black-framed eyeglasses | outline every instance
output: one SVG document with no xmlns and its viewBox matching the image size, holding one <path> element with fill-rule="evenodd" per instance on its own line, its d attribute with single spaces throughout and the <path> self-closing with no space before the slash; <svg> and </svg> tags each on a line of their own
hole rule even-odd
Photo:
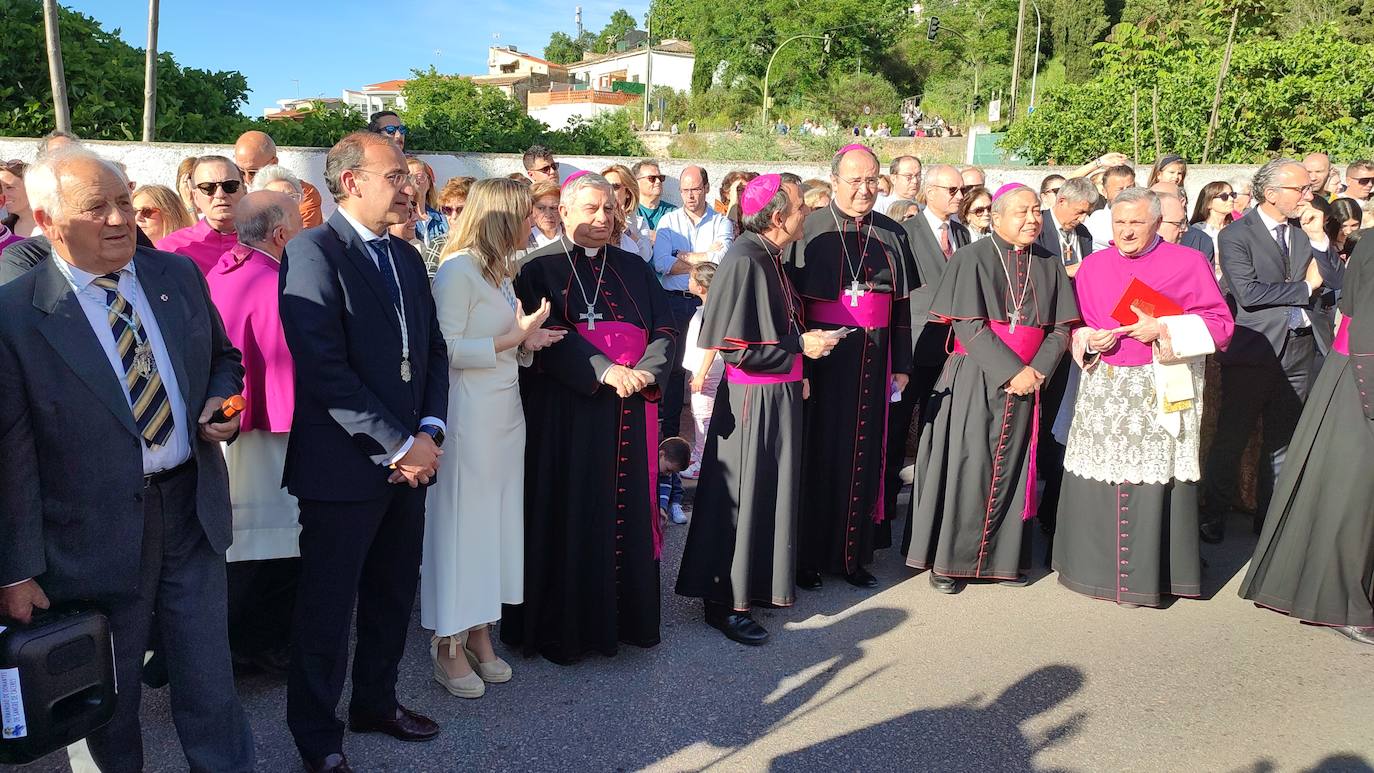
<svg viewBox="0 0 1374 773">
<path fill-rule="evenodd" d="M 1233 192 L 1218 193 L 1212 198 L 1224 201 L 1229 201 L 1237 198 L 1240 194 Z"/>
<path fill-rule="evenodd" d="M 194 187 L 203 194 L 208 197 L 212 197 L 216 195 L 216 190 L 221 187 L 226 195 L 234 195 L 238 193 L 243 184 L 241 180 L 225 180 L 223 181 L 212 181 L 195 184 Z"/>
<path fill-rule="evenodd" d="M 658 175 L 648 175 L 642 176 L 636 179 L 649 181 L 651 183 L 662 184 L 666 179 L 666 175 L 660 174 Z"/>
<path fill-rule="evenodd" d="M 1314 190 L 1314 186 L 1310 184 L 1302 186 L 1275 186 L 1282 189 L 1298 191 L 1302 196 L 1312 192 Z M 1374 182 L 1374 177 L 1370 179 Z"/>
<path fill-rule="evenodd" d="M 407 126 L 402 124 L 403 125 L 391 125 L 380 127 L 379 131 L 390 136 L 394 136 L 399 133 L 403 138 L 408 136 L 409 130 Z"/>
<path fill-rule="evenodd" d="M 1162 223 L 1175 226 L 1180 229 L 1186 228 L 1188 224 L 1186 220 L 1162 220 Z"/>
</svg>

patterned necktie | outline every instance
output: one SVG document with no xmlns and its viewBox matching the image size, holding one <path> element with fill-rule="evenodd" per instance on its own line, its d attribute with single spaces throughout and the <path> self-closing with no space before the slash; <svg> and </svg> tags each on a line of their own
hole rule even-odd
<svg viewBox="0 0 1374 773">
<path fill-rule="evenodd" d="M 1274 231 L 1280 254 L 1284 261 L 1285 273 L 1285 279 L 1291 279 L 1293 270 L 1288 239 L 1288 226 L 1285 222 L 1275 226 Z M 1288 328 L 1294 330 L 1304 327 L 1304 318 L 1301 308 L 1291 305 L 1288 309 Z"/>
<path fill-rule="evenodd" d="M 93 284 L 105 291 L 109 322 L 119 356 L 125 371 L 125 386 L 131 399 L 133 416 L 145 445 L 151 448 L 166 445 L 174 427 L 170 401 L 153 359 L 152 370 L 146 375 L 140 372 L 136 359 L 139 338 L 127 320 L 136 320 L 136 312 L 118 290 L 119 273 L 111 273 L 93 279 Z M 146 341 L 146 332 L 140 330 Z"/>
<path fill-rule="evenodd" d="M 952 256 L 953 249 L 951 243 L 948 223 L 942 223 L 940 229 L 940 247 L 946 260 L 949 260 Z"/>
<path fill-rule="evenodd" d="M 402 302 L 400 290 L 397 284 L 396 277 L 393 271 L 388 238 L 382 238 L 369 241 L 368 244 L 377 260 L 377 265 L 385 287 L 395 307 L 399 310 Z"/>
<path fill-rule="evenodd" d="M 1061 240 L 1063 256 L 1063 265 L 1068 266 L 1075 264 L 1074 244 L 1075 235 L 1071 232 L 1061 231 Z"/>
</svg>

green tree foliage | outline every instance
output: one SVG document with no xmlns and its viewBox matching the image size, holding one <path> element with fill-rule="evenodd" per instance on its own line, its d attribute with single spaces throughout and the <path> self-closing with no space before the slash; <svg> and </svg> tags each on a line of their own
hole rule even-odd
<svg viewBox="0 0 1374 773">
<path fill-rule="evenodd" d="M 328 110 L 317 102 L 311 111 L 298 120 L 255 121 L 257 128 L 269 134 L 278 145 L 298 147 L 329 147 L 346 134 L 366 128 L 367 118 L 358 110 L 351 108 L 343 110 Z"/>
<path fill-rule="evenodd" d="M 1109 27 L 1105 4 L 1100 0 L 1052 0 L 1041 10 L 1047 10 L 1051 17 L 1050 30 L 1053 51 L 1064 62 L 1066 79 L 1070 82 L 1081 82 L 1092 78 L 1094 61 L 1093 46 L 1101 40 Z"/>
<path fill-rule="evenodd" d="M 894 86 L 879 75 L 868 73 L 849 73 L 838 75 L 830 82 L 827 98 L 833 116 L 845 127 L 868 124 L 876 126 L 881 122 L 900 125 L 900 119 L 895 108 L 901 102 Z"/>
<path fill-rule="evenodd" d="M 551 35 L 549 44 L 544 48 L 544 58 L 552 62 L 560 64 L 572 64 L 581 60 L 586 49 L 580 41 L 575 40 L 565 32 L 555 31 Z"/>
<path fill-rule="evenodd" d="M 1133 150 L 1131 95 L 1138 94 L 1140 143 L 1144 163 L 1154 158 L 1156 129 L 1162 150 L 1200 159 L 1222 50 L 1209 31 L 1193 37 L 1151 34 L 1130 23 L 1115 28 L 1111 40 L 1098 46 L 1102 64 L 1098 77 L 1089 83 L 1069 84 L 1044 92 L 1034 115 L 1011 126 L 1003 146 L 1034 162 L 1077 163 L 1108 150 Z M 1224 89 L 1211 158 L 1223 163 L 1252 163 L 1280 155 L 1322 150 L 1344 158 L 1367 153 L 1374 144 L 1374 68 L 1351 65 L 1374 58 L 1374 46 L 1345 40 L 1334 26 L 1323 26 L 1279 39 L 1252 35 L 1237 43 Z M 1151 105 L 1155 86 L 1159 89 L 1158 127 L 1153 121 Z"/>
<path fill-rule="evenodd" d="M 625 109 L 614 112 L 600 113 L 590 120 L 575 118 L 565 129 L 546 135 L 546 144 L 558 154 L 572 155 L 635 156 L 645 154 L 644 148 L 634 133 L 630 131 L 629 124 L 636 113 L 633 109 Z"/>
<path fill-rule="evenodd" d="M 556 31 L 551 34 L 549 43 L 544 49 L 544 58 L 552 62 L 563 64 L 571 64 L 581 61 L 586 53 L 594 53 L 603 54 L 612 52 L 627 32 L 636 29 L 638 25 L 634 17 L 622 8 L 613 12 L 607 25 L 597 34 L 584 30 L 580 37 L 574 38 L 563 31 Z"/>
<path fill-rule="evenodd" d="M 608 23 L 597 36 L 593 51 L 603 54 L 612 52 L 625 34 L 637 28 L 637 22 L 625 9 L 620 9 L 613 12 Z"/>
</svg>

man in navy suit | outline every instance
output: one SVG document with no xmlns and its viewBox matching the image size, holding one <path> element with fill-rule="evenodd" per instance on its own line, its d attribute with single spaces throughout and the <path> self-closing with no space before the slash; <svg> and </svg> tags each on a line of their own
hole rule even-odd
<svg viewBox="0 0 1374 773">
<path fill-rule="evenodd" d="M 1086 176 L 1067 179 L 1061 186 L 1052 206 L 1042 211 L 1042 229 L 1036 243 L 1059 258 L 1069 278 L 1074 277 L 1083 259 L 1092 252 L 1093 238 L 1084 221 L 1099 197 L 1096 187 Z M 1042 530 L 1049 534 L 1053 531 L 1063 473 L 1065 447 L 1054 436 L 1052 430 L 1067 389 L 1071 367 L 1075 367 L 1071 357 L 1064 357 L 1041 390 L 1041 416 L 1037 455 L 1037 467 L 1046 483 L 1039 501 L 1038 512 Z"/>
<path fill-rule="evenodd" d="M 430 740 L 440 732 L 436 723 L 399 705 L 395 685 L 418 579 L 424 524 L 425 490 L 438 471 L 447 405 L 447 356 L 422 258 L 411 245 L 388 236 L 388 226 L 405 222 L 416 191 L 401 149 L 383 135 L 358 131 L 345 137 L 327 153 L 326 181 L 339 206 L 327 223 L 304 232 L 288 244 L 281 272 L 281 315 L 287 342 L 296 366 L 295 411 L 284 472 L 285 483 L 300 505 L 302 571 L 294 624 L 286 718 L 308 770 L 351 771 L 342 753 L 343 724 L 335 715 L 346 671 L 350 619 L 356 597 L 358 621 L 348 728 L 356 732 L 380 732 L 408 741 Z"/>
<path fill-rule="evenodd" d="M 1262 452 L 1255 529 L 1260 525 L 1310 385 L 1318 350 L 1327 351 L 1334 334 L 1332 317 L 1318 302 L 1320 288 L 1339 289 L 1344 272 L 1333 258 L 1320 211 L 1308 206 L 1314 192 L 1305 167 L 1290 159 L 1279 159 L 1266 163 L 1255 176 L 1253 192 L 1260 205 L 1224 228 L 1218 237 L 1221 266 L 1236 325 L 1230 347 L 1218 356 L 1222 367 L 1222 399 L 1216 434 L 1205 469 L 1206 497 L 1200 524 L 1201 539 L 1212 544 L 1224 538 L 1224 518 L 1235 502 L 1240 460 L 1255 423 L 1262 418 Z"/>
</svg>

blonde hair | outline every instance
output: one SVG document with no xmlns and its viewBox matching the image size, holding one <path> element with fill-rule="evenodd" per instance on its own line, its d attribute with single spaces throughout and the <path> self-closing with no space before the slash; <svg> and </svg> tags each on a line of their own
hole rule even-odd
<svg viewBox="0 0 1374 773">
<path fill-rule="evenodd" d="M 613 173 L 619 177 L 622 188 L 630 193 L 631 197 L 630 202 L 625 209 L 625 213 L 628 214 L 636 211 L 639 204 L 639 198 L 638 185 L 635 177 L 629 168 L 621 164 L 614 164 L 603 169 L 601 175 L 605 177 Z"/>
<path fill-rule="evenodd" d="M 478 181 L 472 185 L 464 208 L 439 258 L 439 264 L 461 251 L 471 254 L 485 279 L 498 286 L 504 278 L 514 278 L 516 267 L 512 255 L 528 243 L 529 233 L 525 225 L 532 209 L 533 200 L 527 187 L 516 181 L 505 178 L 491 178 Z"/>
<path fill-rule="evenodd" d="M 561 189 L 558 184 L 546 180 L 535 183 L 525 188 L 531 193 L 532 202 L 537 201 L 548 196 L 553 196 L 561 199 Z"/>
<path fill-rule="evenodd" d="M 166 186 L 155 184 L 150 184 L 137 187 L 132 195 L 131 200 L 137 199 L 141 194 L 149 197 L 155 207 L 161 214 L 168 234 L 174 231 L 189 227 L 194 224 L 178 194 Z"/>
<path fill-rule="evenodd" d="M 197 162 L 197 157 L 190 156 L 185 158 L 179 163 L 176 174 L 176 189 L 179 197 L 183 203 L 184 208 L 189 216 L 195 212 L 194 201 L 191 191 L 190 182 L 192 171 Z"/>
<path fill-rule="evenodd" d="M 412 168 L 412 175 L 414 171 L 413 167 L 418 167 L 426 175 L 428 182 L 423 206 L 432 210 L 437 210 L 439 202 L 437 182 L 432 168 L 423 160 L 415 156 L 406 156 L 407 166 Z"/>
</svg>

